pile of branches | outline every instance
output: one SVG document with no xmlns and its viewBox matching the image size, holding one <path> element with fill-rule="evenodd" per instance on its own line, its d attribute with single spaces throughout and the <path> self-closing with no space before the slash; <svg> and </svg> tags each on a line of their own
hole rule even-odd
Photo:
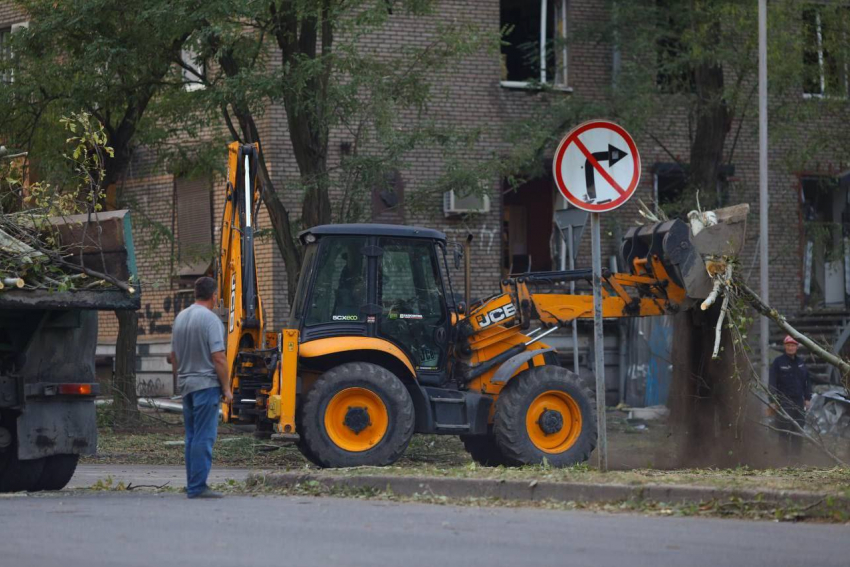
<svg viewBox="0 0 850 567">
<path fill-rule="evenodd" d="M 118 288 L 129 293 L 135 292 L 129 283 L 120 281 L 109 275 L 82 265 L 82 250 L 92 246 L 102 249 L 97 243 L 85 242 L 88 231 L 84 225 L 80 243 L 62 243 L 59 232 L 47 211 L 35 209 L 30 209 L 20 212 L 0 215 L 0 292 L 16 289 L 44 290 L 57 291 Z M 84 224 L 90 224 L 94 219 L 94 215 L 88 215 Z"/>
<path fill-rule="evenodd" d="M 65 140 L 69 151 L 65 154 L 67 174 L 60 187 L 44 182 L 27 183 L 28 156 L 26 152 L 13 153 L 0 145 L 0 292 L 17 289 L 61 291 L 116 288 L 132 294 L 134 290 L 128 282 L 121 281 L 107 273 L 101 238 L 102 227 L 97 223 L 97 214 L 102 208 L 106 160 L 115 154 L 108 145 L 104 127 L 87 113 L 82 112 L 60 119 L 69 137 Z M 85 256 L 99 255 L 102 272 L 91 268 L 92 262 L 86 262 Z"/>
</svg>

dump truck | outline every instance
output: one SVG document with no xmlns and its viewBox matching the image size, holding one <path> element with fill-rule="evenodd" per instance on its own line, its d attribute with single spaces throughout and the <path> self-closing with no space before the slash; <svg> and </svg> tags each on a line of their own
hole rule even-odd
<svg viewBox="0 0 850 567">
<path fill-rule="evenodd" d="M 94 455 L 97 445 L 95 398 L 101 392 L 95 376 L 95 351 L 97 344 L 98 310 L 137 310 L 140 305 L 139 289 L 122 290 L 105 284 L 89 289 L 0 289 L 0 492 L 54 490 L 62 489 L 73 476 L 80 455 Z M 137 277 L 129 211 L 122 210 L 50 219 L 51 232 L 61 245 L 72 248 L 65 260 L 127 283 Z"/>
<path fill-rule="evenodd" d="M 402 455 L 414 433 L 458 435 L 474 460 L 487 466 L 544 463 L 563 467 L 588 460 L 597 440 L 595 402 L 573 373 L 559 365 L 555 351 L 544 339 L 574 319 L 593 319 L 593 295 L 567 293 L 569 282 L 592 280 L 591 270 L 582 269 L 507 276 L 493 295 L 470 303 L 453 301 L 450 260 L 459 268 L 460 256 L 451 250 L 444 234 L 436 230 L 398 225 L 354 224 L 315 226 L 299 234 L 304 257 L 288 324 L 279 331 L 268 330 L 258 284 L 253 240 L 263 191 L 258 173 L 259 146 L 234 143 L 229 148 L 226 195 L 217 272 L 233 400 L 221 406 L 225 422 L 254 425 L 259 431 L 295 440 L 305 457 L 322 468 L 391 464 Z M 712 221 L 695 236 L 692 227 L 679 219 L 630 229 L 621 245 L 628 272 L 602 274 L 602 315 L 609 318 L 659 316 L 693 308 L 710 295 L 714 286 L 706 261 L 716 270 L 725 253 L 743 245 L 742 222 L 747 213 L 740 208 L 708 214 Z"/>
</svg>

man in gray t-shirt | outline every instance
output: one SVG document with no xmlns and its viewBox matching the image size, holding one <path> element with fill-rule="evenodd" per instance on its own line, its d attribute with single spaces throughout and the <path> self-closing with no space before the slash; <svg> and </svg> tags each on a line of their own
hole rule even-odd
<svg viewBox="0 0 850 567">
<path fill-rule="evenodd" d="M 189 498 L 217 498 L 222 496 L 210 490 L 206 483 L 212 462 L 212 450 L 216 438 L 220 400 L 223 395 L 226 401 L 232 401 L 232 395 L 226 361 L 223 323 L 212 310 L 216 301 L 216 282 L 212 278 L 202 277 L 197 280 L 194 287 L 195 303 L 178 314 L 173 324 L 171 356 L 172 371 L 176 376 L 183 403 L 184 424 L 186 433 L 185 450 L 185 459 L 187 474 L 187 494 Z"/>
</svg>

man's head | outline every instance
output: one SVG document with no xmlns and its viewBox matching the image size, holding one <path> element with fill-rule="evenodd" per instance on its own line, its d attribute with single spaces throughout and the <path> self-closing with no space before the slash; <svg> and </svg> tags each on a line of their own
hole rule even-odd
<svg viewBox="0 0 850 567">
<path fill-rule="evenodd" d="M 796 355 L 798 348 L 799 344 L 791 335 L 787 335 L 784 340 L 784 348 L 787 355 L 792 357 Z"/>
<path fill-rule="evenodd" d="M 209 307 L 213 305 L 218 283 L 213 278 L 207 277 L 201 277 L 196 280 L 194 286 L 194 295 L 196 302 L 205 304 Z"/>
</svg>

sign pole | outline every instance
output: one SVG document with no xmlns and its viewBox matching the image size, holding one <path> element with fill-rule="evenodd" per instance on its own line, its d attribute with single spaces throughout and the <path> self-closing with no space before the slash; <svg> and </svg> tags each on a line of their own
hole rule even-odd
<svg viewBox="0 0 850 567">
<path fill-rule="evenodd" d="M 633 195 L 639 184 L 641 176 L 641 163 L 638 149 L 632 137 L 620 125 L 604 120 L 591 120 L 575 127 L 562 139 L 556 150 L 553 161 L 553 177 L 559 191 L 574 206 L 591 214 L 594 339 L 597 418 L 597 449 L 599 470 L 604 472 L 608 470 L 606 415 L 606 391 L 603 321 L 601 237 L 600 214 L 614 210 L 628 201 Z"/>
<path fill-rule="evenodd" d="M 579 350 L 578 343 L 577 320 L 574 318 L 571 323 L 572 328 L 573 362 L 574 373 L 578 376 L 580 372 L 579 365 Z M 572 224 L 568 225 L 569 263 L 569 269 L 574 271 L 575 267 L 574 234 Z M 571 296 L 575 294 L 575 283 L 572 279 L 569 284 Z"/>
<path fill-rule="evenodd" d="M 591 217 L 592 251 L 592 273 L 594 316 L 594 335 L 596 394 L 597 412 L 598 443 L 597 450 L 599 470 L 604 471 L 608 470 L 607 448 L 606 410 L 605 397 L 606 388 L 605 375 L 602 300 L 601 292 L 602 274 L 600 213 L 592 212 Z"/>
</svg>

